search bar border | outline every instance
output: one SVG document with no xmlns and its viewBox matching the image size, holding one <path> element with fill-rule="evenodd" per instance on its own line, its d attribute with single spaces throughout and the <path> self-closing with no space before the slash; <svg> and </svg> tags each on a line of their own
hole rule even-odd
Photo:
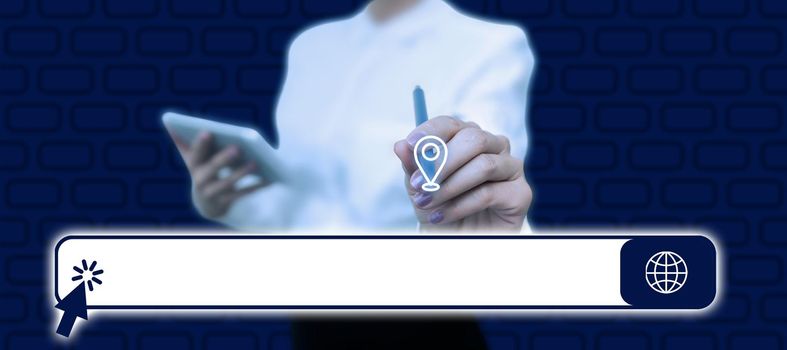
<svg viewBox="0 0 787 350">
<path fill-rule="evenodd" d="M 312 234 L 301 233 L 293 234 L 238 234 L 229 230 L 227 234 L 221 234 L 222 231 L 208 231 L 199 233 L 200 230 L 179 231 L 168 231 L 163 235 L 141 231 L 122 231 L 110 230 L 113 234 L 106 234 L 107 230 L 74 230 L 64 233 L 56 242 L 54 249 L 54 267 L 53 276 L 55 300 L 62 301 L 58 291 L 58 255 L 60 246 L 67 241 L 73 239 L 216 239 L 224 240 L 247 239 L 372 239 L 376 240 L 405 239 L 425 239 L 440 240 L 463 239 L 508 239 L 543 240 L 588 239 L 597 240 L 612 239 L 617 240 L 647 237 L 663 237 L 700 236 L 710 241 L 716 253 L 716 283 L 715 294 L 711 303 L 700 309 L 681 308 L 669 309 L 657 309 L 639 308 L 629 305 L 462 305 L 227 305 L 141 305 L 123 306 L 108 305 L 86 306 L 90 310 L 130 310 L 153 311 L 157 310 L 188 311 L 234 310 L 267 311 L 274 313 L 291 311 L 297 313 L 305 311 L 338 313 L 376 311 L 388 312 L 421 313 L 425 311 L 446 312 L 518 312 L 554 310 L 558 311 L 629 311 L 652 312 L 675 311 L 679 312 L 706 311 L 716 304 L 721 290 L 721 254 L 713 237 L 704 232 L 686 229 L 677 231 L 626 230 L 626 233 L 609 233 L 609 231 L 558 231 L 551 233 L 544 231 L 531 235 L 497 234 L 432 234 L 426 235 L 407 233 L 389 233 L 377 235 L 361 234 L 354 235 L 338 234 Z"/>
</svg>

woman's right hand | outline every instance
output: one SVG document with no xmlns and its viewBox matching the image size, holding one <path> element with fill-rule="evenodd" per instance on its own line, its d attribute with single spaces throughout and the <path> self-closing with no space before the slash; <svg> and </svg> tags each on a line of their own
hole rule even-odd
<svg viewBox="0 0 787 350">
<path fill-rule="evenodd" d="M 254 163 L 250 161 L 234 169 L 231 174 L 225 177 L 219 177 L 219 171 L 224 168 L 232 167 L 240 155 L 240 149 L 236 146 L 228 146 L 220 150 L 214 151 L 213 142 L 213 136 L 205 131 L 197 136 L 190 146 L 174 134 L 171 135 L 184 161 L 192 179 L 192 199 L 200 214 L 209 219 L 216 219 L 226 214 L 233 203 L 241 197 L 267 185 L 264 181 L 260 183 L 238 189 L 235 185 L 240 179 L 254 171 L 256 167 Z"/>
</svg>

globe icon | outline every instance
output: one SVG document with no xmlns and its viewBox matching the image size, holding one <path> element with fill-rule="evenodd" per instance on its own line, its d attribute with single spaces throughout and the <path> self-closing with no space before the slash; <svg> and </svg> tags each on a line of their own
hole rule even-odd
<svg viewBox="0 0 787 350">
<path fill-rule="evenodd" d="M 688 274 L 687 265 L 681 256 L 671 251 L 662 251 L 652 255 L 646 265 L 645 272 L 646 281 L 653 290 L 662 294 L 670 294 L 679 290 L 686 282 Z"/>
</svg>

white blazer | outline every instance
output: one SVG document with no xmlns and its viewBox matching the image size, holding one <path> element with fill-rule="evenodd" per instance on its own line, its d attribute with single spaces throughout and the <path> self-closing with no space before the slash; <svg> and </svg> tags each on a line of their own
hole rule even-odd
<svg viewBox="0 0 787 350">
<path fill-rule="evenodd" d="M 393 148 L 395 142 L 406 137 L 415 126 L 411 92 L 416 84 L 424 88 L 430 117 L 452 115 L 475 122 L 490 132 L 507 136 L 511 141 L 513 156 L 525 157 L 528 143 L 525 120 L 528 85 L 533 72 L 534 60 L 525 33 L 516 26 L 491 22 L 466 15 L 439 0 L 422 0 L 416 6 L 382 24 L 375 24 L 367 8 L 348 18 L 320 24 L 306 30 L 296 37 L 289 47 L 286 76 L 275 113 L 280 143 L 279 153 L 300 181 L 295 185 L 274 184 L 238 200 L 220 221 L 236 228 L 258 230 L 295 229 L 415 229 L 418 224 L 404 186 L 404 175 Z"/>
</svg>

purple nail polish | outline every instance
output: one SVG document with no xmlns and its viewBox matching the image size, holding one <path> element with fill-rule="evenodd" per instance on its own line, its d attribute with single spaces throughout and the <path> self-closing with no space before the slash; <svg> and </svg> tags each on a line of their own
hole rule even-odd
<svg viewBox="0 0 787 350">
<path fill-rule="evenodd" d="M 441 222 L 444 218 L 444 215 L 442 211 L 436 211 L 432 213 L 431 213 L 429 217 L 429 221 L 433 224 L 437 224 Z"/>
<path fill-rule="evenodd" d="M 419 190 L 425 181 L 424 177 L 419 173 L 416 173 L 416 176 L 411 178 L 410 184 L 414 189 Z"/>
<path fill-rule="evenodd" d="M 406 140 L 408 144 L 412 147 L 422 138 L 427 135 L 425 133 L 421 131 L 417 131 L 408 136 Z"/>
<path fill-rule="evenodd" d="M 425 193 L 419 193 L 415 195 L 415 202 L 416 206 L 423 208 L 431 202 L 433 198 L 431 194 Z"/>
</svg>

